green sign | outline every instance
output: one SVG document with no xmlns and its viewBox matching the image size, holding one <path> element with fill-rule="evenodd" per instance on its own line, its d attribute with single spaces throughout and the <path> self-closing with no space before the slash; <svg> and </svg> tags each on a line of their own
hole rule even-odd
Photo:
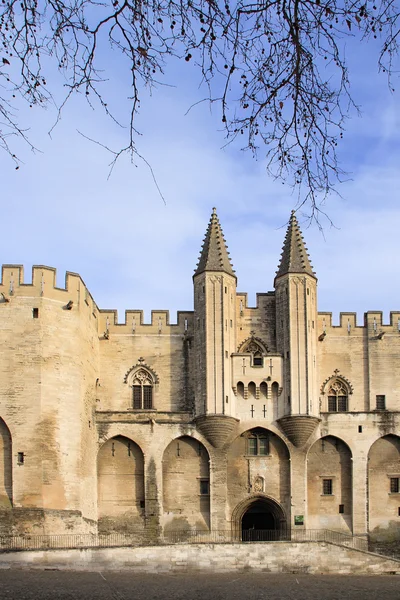
<svg viewBox="0 0 400 600">
<path fill-rule="evenodd" d="M 295 515 L 294 518 L 294 524 L 297 525 L 304 525 L 304 515 Z"/>
</svg>

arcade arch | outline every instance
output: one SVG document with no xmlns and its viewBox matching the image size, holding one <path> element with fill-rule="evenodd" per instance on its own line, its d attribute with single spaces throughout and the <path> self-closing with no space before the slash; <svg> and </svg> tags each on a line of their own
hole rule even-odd
<svg viewBox="0 0 400 600">
<path fill-rule="evenodd" d="M 334 436 L 326 436 L 316 441 L 310 449 L 307 458 L 307 496 L 308 500 L 307 521 L 307 528 L 314 529 L 352 530 L 352 452 L 345 442 Z"/>
<path fill-rule="evenodd" d="M 162 467 L 163 477 L 163 495 L 164 525 L 166 530 L 187 529 L 188 526 L 197 529 L 210 529 L 210 472 L 208 451 L 201 442 L 188 436 L 183 436 L 173 440 L 164 451 Z"/>
<path fill-rule="evenodd" d="M 276 502 L 281 507 L 285 514 L 290 514 L 290 469 L 289 452 L 286 445 L 280 437 L 270 430 L 262 427 L 256 427 L 245 431 L 232 442 L 227 454 L 227 487 L 228 509 L 232 513 L 241 502 L 248 499 L 249 494 L 259 494 L 263 503 L 251 507 L 245 521 L 254 521 L 254 526 L 258 517 L 253 515 L 263 514 L 264 524 L 270 527 L 272 523 L 271 518 L 265 515 L 271 513 L 271 503 L 267 511 L 265 503 L 267 497 L 270 503 Z M 241 529 L 237 521 L 235 527 Z"/>
<path fill-rule="evenodd" d="M 99 531 L 107 531 L 110 526 L 112 530 L 127 531 L 137 529 L 138 526 L 143 525 L 145 495 L 144 490 L 144 459 L 142 450 L 135 442 L 125 436 L 115 436 L 107 441 L 99 450 L 97 460 L 98 490 L 98 505 Z"/>
<path fill-rule="evenodd" d="M 390 538 L 398 538 L 400 531 L 399 507 L 400 503 L 400 436 L 389 434 L 380 438 L 373 443 L 368 453 L 368 491 L 369 523 L 369 534 L 373 540 L 384 540 Z"/>
</svg>

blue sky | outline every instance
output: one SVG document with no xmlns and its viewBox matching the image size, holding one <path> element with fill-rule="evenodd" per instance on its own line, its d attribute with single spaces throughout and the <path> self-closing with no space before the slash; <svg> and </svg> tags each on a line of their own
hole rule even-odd
<svg viewBox="0 0 400 600">
<path fill-rule="evenodd" d="M 177 310 L 192 310 L 192 278 L 211 211 L 216 206 L 238 278 L 238 291 L 248 291 L 250 306 L 255 304 L 255 293 L 271 290 L 291 209 L 295 208 L 297 198 L 288 187 L 267 177 L 261 150 L 258 162 L 234 143 L 225 149 L 218 110 L 201 103 L 186 114 L 188 108 L 202 96 L 196 74 L 182 65 L 168 68 L 165 80 L 168 84 L 151 92 L 144 90 L 137 126 L 143 135 L 137 141 L 139 151 L 152 166 L 167 205 L 160 198 L 148 167 L 138 159 L 133 166 L 127 157 L 122 157 L 107 180 L 110 154 L 79 135 L 78 130 L 116 149 L 124 145 L 126 133 L 78 98 L 69 103 L 51 137 L 47 133 L 55 119 L 55 111 L 21 108 L 20 119 L 40 151 L 34 154 L 21 147 L 20 153 L 24 163 L 17 172 L 4 154 L 0 161 L 2 198 L 1 263 L 24 263 L 28 279 L 32 264 L 46 264 L 57 268 L 59 285 L 63 285 L 66 269 L 81 274 L 100 308 L 118 309 L 120 322 L 124 320 L 124 310 L 143 308 L 148 321 L 151 309 L 169 309 L 174 323 Z M 323 236 L 315 225 L 309 226 L 301 210 L 298 216 L 319 282 L 319 311 L 332 311 L 337 323 L 339 311 L 357 311 L 360 324 L 365 310 L 382 310 L 387 322 L 389 310 L 400 310 L 400 279 L 398 275 L 400 165 L 400 105 L 397 93 L 389 94 L 384 76 L 378 74 L 364 47 L 351 47 L 352 91 L 364 114 L 348 121 L 340 153 L 343 167 L 350 172 L 349 180 L 339 187 L 340 196 L 331 195 L 324 207 L 335 226 L 326 221 Z M 129 91 L 117 68 L 110 100 L 122 116 Z M 107 58 L 112 65 L 116 55 Z"/>
</svg>

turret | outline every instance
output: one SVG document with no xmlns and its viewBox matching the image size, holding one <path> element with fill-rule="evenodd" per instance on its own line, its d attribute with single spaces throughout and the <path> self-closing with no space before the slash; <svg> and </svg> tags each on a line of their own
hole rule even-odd
<svg viewBox="0 0 400 600">
<path fill-rule="evenodd" d="M 236 351 L 235 307 L 236 291 L 236 276 L 232 266 L 220 223 L 214 207 L 206 233 L 197 267 L 193 277 L 194 285 L 194 336 L 195 358 L 195 404 L 198 417 L 198 426 L 214 445 L 223 443 L 224 435 L 222 428 L 226 434 L 232 429 L 236 421 L 228 418 L 232 412 L 232 403 L 231 354 Z"/>
<path fill-rule="evenodd" d="M 318 421 L 317 417 L 319 409 L 316 370 L 317 318 L 317 279 L 311 265 L 298 222 L 294 211 L 292 211 L 283 247 L 281 259 L 275 279 L 276 301 L 277 347 L 283 358 L 283 374 L 284 388 L 282 398 L 281 412 L 284 416 L 279 421 L 281 427 L 294 444 L 300 446 L 304 444 L 314 429 Z"/>
</svg>

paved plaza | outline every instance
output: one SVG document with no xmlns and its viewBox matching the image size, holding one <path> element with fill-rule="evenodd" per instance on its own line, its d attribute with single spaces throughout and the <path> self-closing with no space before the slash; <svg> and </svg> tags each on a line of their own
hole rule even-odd
<svg viewBox="0 0 400 600">
<path fill-rule="evenodd" d="M 316 599 L 323 600 L 400 600 L 400 576 L 319 576 L 282 574 L 278 575 L 266 574 L 200 574 L 146 575 L 122 572 L 76 572 L 17 570 L 0 570 L 0 600 L 161 600 L 165 599 L 184 600 L 308 600 Z"/>
</svg>

